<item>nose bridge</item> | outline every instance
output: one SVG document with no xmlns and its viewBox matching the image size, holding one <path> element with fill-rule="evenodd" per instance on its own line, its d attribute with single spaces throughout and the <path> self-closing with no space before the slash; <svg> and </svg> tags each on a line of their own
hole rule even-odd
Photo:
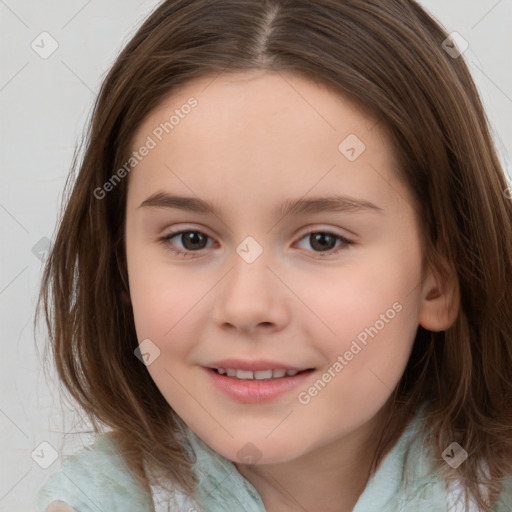
<svg viewBox="0 0 512 512">
<path fill-rule="evenodd" d="M 284 310 L 278 281 L 270 269 L 273 259 L 269 250 L 253 236 L 247 236 L 235 248 L 235 252 L 230 259 L 230 268 L 221 292 L 221 299 L 217 302 L 216 315 L 218 323 L 229 323 L 243 329 L 249 329 L 259 324 L 278 324 L 282 322 Z"/>
<path fill-rule="evenodd" d="M 269 279 L 275 279 L 270 271 L 268 267 L 271 259 L 270 250 L 263 240 L 261 236 L 258 237 L 260 241 L 252 236 L 246 236 L 235 248 L 235 254 L 232 260 L 232 269 L 230 279 L 230 285 L 237 293 L 248 294 L 252 291 L 254 296 L 256 292 L 261 293 L 268 284 Z"/>
</svg>

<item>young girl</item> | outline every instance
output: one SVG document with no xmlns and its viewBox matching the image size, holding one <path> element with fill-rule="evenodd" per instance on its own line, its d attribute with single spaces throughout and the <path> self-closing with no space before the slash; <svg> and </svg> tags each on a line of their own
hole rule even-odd
<svg viewBox="0 0 512 512">
<path fill-rule="evenodd" d="M 87 413 L 99 437 L 94 445 L 69 458 L 38 494 L 39 511 L 179 511 L 235 512 L 512 511 L 512 202 L 475 86 L 455 43 L 433 18 L 412 0 L 168 0 L 158 7 L 121 53 L 105 81 L 96 104 L 85 151 L 43 278 L 41 295 L 58 373 L 68 391 Z"/>
</svg>

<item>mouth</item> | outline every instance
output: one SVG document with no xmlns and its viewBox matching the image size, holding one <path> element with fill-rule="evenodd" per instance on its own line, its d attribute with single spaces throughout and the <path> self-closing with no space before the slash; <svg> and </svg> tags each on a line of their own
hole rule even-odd
<svg viewBox="0 0 512 512">
<path fill-rule="evenodd" d="M 311 377 L 309 376 L 316 370 L 312 368 L 303 369 L 293 368 L 274 368 L 251 370 L 236 368 L 215 366 L 213 367 L 203 367 L 214 389 L 222 395 L 236 402 L 247 404 L 268 403 L 281 398 L 285 399 L 302 387 L 306 386 Z"/>
<path fill-rule="evenodd" d="M 316 369 L 302 364 L 292 365 L 279 360 L 263 359 L 226 358 L 221 360 L 208 362 L 203 368 L 213 388 L 223 396 L 236 402 L 250 404 L 271 402 L 278 399 L 288 400 L 292 395 L 293 391 L 305 386 L 311 379 L 311 375 Z"/>
<path fill-rule="evenodd" d="M 293 377 L 300 374 L 313 371 L 313 368 L 303 370 L 287 369 L 281 368 L 277 369 L 255 370 L 257 371 L 246 370 L 244 369 L 215 367 L 209 369 L 217 374 L 228 378 L 242 380 L 255 380 L 259 381 L 281 379 L 288 377 Z"/>
</svg>

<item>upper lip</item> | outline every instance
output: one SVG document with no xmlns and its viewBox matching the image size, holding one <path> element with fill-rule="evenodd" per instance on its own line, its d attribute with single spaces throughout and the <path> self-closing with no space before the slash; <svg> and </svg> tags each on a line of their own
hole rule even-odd
<svg viewBox="0 0 512 512">
<path fill-rule="evenodd" d="M 302 371 L 304 370 L 311 369 L 311 367 L 302 367 L 286 364 L 280 362 L 267 360 L 252 360 L 230 359 L 227 359 L 210 363 L 204 366 L 211 368 L 220 368 L 227 369 L 227 368 L 251 371 L 260 371 L 272 369 L 273 370 L 278 369 Z"/>
</svg>

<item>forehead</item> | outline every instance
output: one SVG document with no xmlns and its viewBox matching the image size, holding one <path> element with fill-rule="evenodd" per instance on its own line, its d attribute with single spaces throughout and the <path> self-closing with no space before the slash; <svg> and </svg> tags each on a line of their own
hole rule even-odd
<svg viewBox="0 0 512 512">
<path fill-rule="evenodd" d="M 209 132 L 210 137 L 221 134 L 219 129 L 229 123 L 231 129 L 254 130 L 258 127 L 267 132 L 277 130 L 282 134 L 288 131 L 322 135 L 349 128 L 362 133 L 377 124 L 369 113 L 332 88 L 294 73 L 277 73 L 260 70 L 245 71 L 203 76 L 190 81 L 163 99 L 157 107 L 148 115 L 135 132 L 133 140 L 134 147 L 141 142 L 148 132 L 169 120 L 174 112 L 180 118 L 173 121 L 172 134 L 178 133 L 177 126 L 186 118 L 190 118 L 186 124 L 193 126 L 198 137 L 201 133 L 201 128 Z M 198 103 L 192 110 L 186 106 L 193 99 Z M 298 121 L 299 125 L 290 125 L 290 121 Z M 190 111 L 184 114 L 181 109 Z M 343 113 L 342 119 L 338 114 Z M 280 130 L 284 126 L 287 130 Z"/>
<path fill-rule="evenodd" d="M 397 164 L 386 133 L 369 114 L 343 96 L 324 86 L 297 75 L 252 71 L 245 73 L 232 73 L 204 77 L 191 81 L 167 97 L 146 118 L 136 131 L 131 146 L 131 151 L 137 151 L 151 139 L 154 146 L 130 174 L 130 195 L 136 193 L 140 199 L 160 189 L 177 187 L 184 193 L 208 196 L 222 188 L 226 198 L 230 190 L 237 195 L 242 187 L 245 194 L 270 196 L 275 191 L 298 197 L 311 190 L 316 193 L 336 187 L 348 194 L 355 192 L 354 187 L 364 177 L 376 191 L 384 185 L 385 177 Z"/>
</svg>

